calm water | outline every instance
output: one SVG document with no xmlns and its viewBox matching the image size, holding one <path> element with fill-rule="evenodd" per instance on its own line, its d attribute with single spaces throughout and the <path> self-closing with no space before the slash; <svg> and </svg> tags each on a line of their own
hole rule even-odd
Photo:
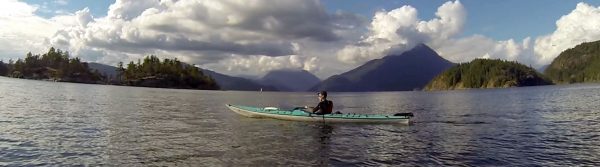
<svg viewBox="0 0 600 167">
<path fill-rule="evenodd" d="M 484 90 L 433 92 L 334 93 L 329 95 L 336 105 L 335 110 L 360 113 L 382 113 L 413 112 L 416 116 L 411 126 L 389 125 L 324 124 L 245 118 L 226 109 L 225 103 L 251 105 L 292 107 L 317 104 L 315 93 L 294 93 L 178 90 L 78 84 L 23 80 L 0 77 L 0 166 L 47 165 L 54 166 L 77 165 L 132 166 L 162 165 L 175 166 L 185 165 L 204 166 L 290 166 L 326 166 L 412 166 L 416 165 L 429 166 L 451 165 L 468 166 L 497 166 L 534 165 L 549 166 L 600 165 L 600 85 L 572 85 Z"/>
</svg>

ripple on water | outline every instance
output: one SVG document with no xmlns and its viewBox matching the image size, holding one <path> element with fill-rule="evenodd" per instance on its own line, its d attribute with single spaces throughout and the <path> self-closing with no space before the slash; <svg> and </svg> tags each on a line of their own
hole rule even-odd
<svg viewBox="0 0 600 167">
<path fill-rule="evenodd" d="M 336 104 L 347 105 L 344 110 L 360 113 L 391 113 L 399 111 L 414 112 L 416 116 L 412 126 L 335 124 L 330 125 L 262 119 L 244 118 L 224 108 L 225 103 L 254 105 L 265 104 L 314 104 L 314 93 L 300 93 L 262 92 L 258 98 L 255 92 L 174 90 L 43 82 L 0 78 L 0 92 L 4 93 L 0 101 L 0 166 L 185 166 L 202 164 L 208 166 L 520 166 L 598 166 L 600 161 L 600 130 L 600 117 L 597 104 L 597 98 L 600 87 L 557 86 L 490 90 L 475 90 L 432 93 L 420 92 L 334 93 L 330 95 Z"/>
</svg>

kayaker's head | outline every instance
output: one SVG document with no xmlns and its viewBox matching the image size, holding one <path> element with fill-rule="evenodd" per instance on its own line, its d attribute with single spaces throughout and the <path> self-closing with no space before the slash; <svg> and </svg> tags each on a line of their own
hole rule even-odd
<svg viewBox="0 0 600 167">
<path fill-rule="evenodd" d="M 319 98 L 319 100 L 323 101 L 324 100 L 327 98 L 327 92 L 325 91 L 321 91 L 317 93 Z"/>
</svg>

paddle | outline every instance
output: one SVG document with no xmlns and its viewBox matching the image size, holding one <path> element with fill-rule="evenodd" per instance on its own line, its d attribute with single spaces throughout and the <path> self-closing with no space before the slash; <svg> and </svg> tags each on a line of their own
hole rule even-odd
<svg viewBox="0 0 600 167">
<path fill-rule="evenodd" d="M 296 107 L 292 109 L 292 111 L 295 110 L 299 110 L 304 112 L 308 114 L 310 115 L 308 116 L 312 116 L 313 113 L 314 115 L 314 113 L 304 110 L 309 108 L 305 107 L 307 106 L 303 107 Z M 323 117 L 324 119 L 324 116 Z"/>
<path fill-rule="evenodd" d="M 305 111 L 302 109 L 307 109 L 304 107 L 296 107 L 291 110 L 302 110 Z"/>
<path fill-rule="evenodd" d="M 414 117 L 414 114 L 410 112 L 406 113 L 396 113 L 392 115 L 395 116 L 401 116 L 410 117 Z M 304 107 L 296 107 L 292 110 L 301 110 L 307 113 L 311 114 L 313 113 L 303 110 L 308 108 Z M 338 111 L 333 113 L 331 114 L 342 114 L 342 113 Z"/>
<path fill-rule="evenodd" d="M 410 117 L 414 117 L 414 114 L 409 112 L 410 113 L 397 113 L 392 116 L 403 116 Z"/>
</svg>

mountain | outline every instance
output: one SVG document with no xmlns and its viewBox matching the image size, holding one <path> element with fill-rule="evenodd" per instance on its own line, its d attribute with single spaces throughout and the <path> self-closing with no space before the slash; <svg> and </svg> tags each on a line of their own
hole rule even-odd
<svg viewBox="0 0 600 167">
<path fill-rule="evenodd" d="M 537 69 L 536 70 L 541 73 L 543 73 L 549 66 L 549 64 L 545 65 L 544 65 L 540 67 Z"/>
<path fill-rule="evenodd" d="M 263 84 L 275 86 L 278 90 L 285 91 L 307 91 L 313 86 L 319 83 L 321 80 L 311 73 L 305 70 L 281 69 L 283 70 L 274 70 L 269 72 L 260 80 Z"/>
<path fill-rule="evenodd" d="M 234 77 L 222 74 L 209 70 L 203 69 L 202 72 L 207 75 L 211 76 L 215 80 L 222 90 L 235 90 L 254 91 L 258 91 L 262 89 L 265 91 L 276 91 L 279 90 L 272 86 L 268 86 L 257 83 L 256 82 L 249 79 L 242 78 L 238 77 Z"/>
<path fill-rule="evenodd" d="M 470 62 L 457 65 L 445 71 L 436 77 L 426 86 L 425 90 L 450 90 L 457 89 L 480 88 L 495 88 L 518 87 L 527 86 L 548 85 L 553 83 L 550 80 L 543 76 L 534 69 L 521 64 L 520 63 L 500 60 L 476 59 Z"/>
<path fill-rule="evenodd" d="M 113 78 L 117 76 L 117 67 L 112 66 L 98 63 L 88 63 L 88 67 L 93 70 L 98 70 L 99 73 L 107 77 L 109 77 Z"/>
<path fill-rule="evenodd" d="M 400 91 L 417 90 L 421 89 L 434 77 L 455 64 L 443 58 L 425 44 L 421 44 L 414 47 L 414 48 L 399 55 L 391 55 L 378 59 L 372 60 L 354 69 L 344 73 L 330 77 L 312 88 L 312 90 L 343 91 Z"/>
<path fill-rule="evenodd" d="M 559 56 L 555 58 L 549 66 L 544 72 L 547 76 L 551 78 L 555 83 L 569 83 L 592 82 L 600 82 L 600 41 L 596 41 L 594 42 L 588 42 L 580 44 L 573 48 L 568 49 L 559 54 Z"/>
<path fill-rule="evenodd" d="M 211 76 L 215 80 L 222 90 L 239 90 L 254 91 L 258 91 L 262 88 L 265 91 L 277 91 L 276 87 L 262 85 L 252 80 L 238 77 L 234 77 L 222 74 L 212 71 L 204 69 L 200 69 L 203 74 Z M 98 70 L 102 74 L 106 76 L 110 76 L 115 77 L 117 76 L 117 67 L 107 65 L 98 63 L 88 63 L 89 68 L 94 70 Z M 183 63 L 185 67 L 190 65 L 184 63 Z"/>
</svg>

